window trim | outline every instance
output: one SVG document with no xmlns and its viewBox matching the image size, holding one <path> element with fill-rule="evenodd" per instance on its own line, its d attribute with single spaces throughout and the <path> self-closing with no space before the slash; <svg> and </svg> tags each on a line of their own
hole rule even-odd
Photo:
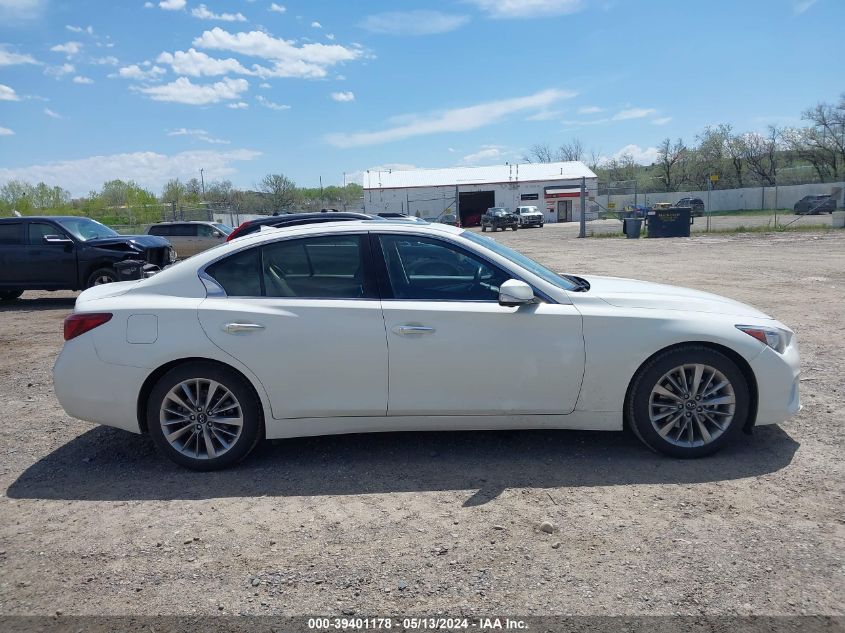
<svg viewBox="0 0 845 633">
<path fill-rule="evenodd" d="M 382 301 L 392 301 L 438 303 L 465 303 L 476 304 L 483 303 L 488 304 L 492 303 L 499 304 L 498 300 L 446 299 L 409 299 L 395 298 L 390 283 L 385 256 L 379 239 L 379 235 L 411 236 L 441 242 L 468 255 L 482 260 L 492 267 L 506 274 L 508 278 L 524 282 L 530 286 L 537 297 L 545 303 L 554 304 L 558 303 L 522 276 L 516 274 L 502 266 L 485 255 L 456 242 L 436 236 L 394 231 L 370 231 L 371 248 L 376 256 L 376 269 Z"/>
<path fill-rule="evenodd" d="M 197 273 L 207 290 L 210 282 L 221 290 L 207 293 L 206 297 L 223 298 L 252 299 L 270 300 L 290 302 L 295 301 L 380 301 L 379 288 L 374 269 L 374 259 L 367 231 L 357 231 L 346 233 L 331 232 L 308 235 L 289 236 L 243 248 L 219 257 L 204 265 Z M 364 270 L 364 297 L 311 297 L 307 296 L 285 297 L 267 296 L 263 271 L 264 267 L 264 248 L 281 242 L 339 236 L 345 237 L 354 236 L 359 236 Z M 209 267 L 233 256 L 243 253 L 253 249 L 258 249 L 261 295 L 229 295 L 218 281 L 206 271 Z"/>
</svg>

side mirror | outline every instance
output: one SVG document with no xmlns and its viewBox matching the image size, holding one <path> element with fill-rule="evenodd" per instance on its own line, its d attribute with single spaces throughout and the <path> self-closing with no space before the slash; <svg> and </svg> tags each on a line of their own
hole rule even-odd
<svg viewBox="0 0 845 633">
<path fill-rule="evenodd" d="M 499 297 L 499 304 L 503 306 L 512 307 L 534 303 L 535 299 L 533 290 L 527 283 L 513 279 L 509 279 L 500 286 Z"/>
<path fill-rule="evenodd" d="M 57 245 L 72 245 L 73 241 L 65 236 L 55 235 L 47 235 L 42 237 L 42 241 L 44 244 Z"/>
</svg>

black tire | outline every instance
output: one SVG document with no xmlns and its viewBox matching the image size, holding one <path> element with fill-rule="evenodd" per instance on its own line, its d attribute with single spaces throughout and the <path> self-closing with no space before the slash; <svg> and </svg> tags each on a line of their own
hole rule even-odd
<svg viewBox="0 0 845 633">
<path fill-rule="evenodd" d="M 118 276 L 115 270 L 111 268 L 103 267 L 92 272 L 89 276 L 86 283 L 86 288 L 107 283 L 112 283 L 118 281 Z M 110 281 L 97 281 L 106 279 L 106 277 Z"/>
<path fill-rule="evenodd" d="M 22 296 L 24 290 L 7 290 L 3 291 L 0 291 L 0 301 L 5 302 L 11 302 L 16 300 Z"/>
<path fill-rule="evenodd" d="M 517 231 L 519 227 L 517 226 L 519 225 L 514 225 L 513 227 L 512 225 L 512 230 L 515 231 Z"/>
<path fill-rule="evenodd" d="M 255 447 L 264 434 L 264 427 L 261 405 L 250 383 L 238 373 L 221 365 L 212 362 L 196 361 L 177 366 L 162 376 L 152 390 L 147 403 L 147 427 L 150 435 L 159 449 L 167 458 L 183 467 L 199 471 L 219 470 L 233 466 L 245 458 Z M 226 452 L 214 458 L 198 458 L 192 457 L 174 447 L 165 437 L 160 418 L 161 405 L 170 390 L 182 382 L 193 379 L 205 379 L 215 381 L 230 391 L 240 404 L 243 422 L 241 433 Z"/>
<path fill-rule="evenodd" d="M 632 381 L 626 406 L 626 421 L 633 432 L 645 445 L 655 451 L 679 458 L 692 458 L 703 457 L 714 453 L 736 439 L 746 422 L 750 408 L 750 392 L 744 374 L 731 359 L 716 350 L 698 345 L 689 345 L 670 350 L 656 356 L 640 368 Z M 725 430 L 711 441 L 698 446 L 679 446 L 662 437 L 652 425 L 649 414 L 649 400 L 652 390 L 666 373 L 684 364 L 705 364 L 717 370 L 727 378 L 733 388 L 735 400 L 733 418 Z"/>
<path fill-rule="evenodd" d="M 482 225 L 481 228 L 481 232 L 486 232 L 486 226 Z"/>
</svg>

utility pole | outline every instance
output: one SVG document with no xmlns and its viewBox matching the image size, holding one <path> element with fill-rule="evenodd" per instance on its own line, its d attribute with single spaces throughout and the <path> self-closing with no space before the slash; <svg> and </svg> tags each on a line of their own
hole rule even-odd
<svg viewBox="0 0 845 633">
<path fill-rule="evenodd" d="M 205 199 L 205 195 L 204 176 L 204 168 L 199 169 L 201 176 L 201 184 L 203 200 Z"/>
<path fill-rule="evenodd" d="M 323 193 L 322 177 L 320 175 L 319 179 L 320 187 L 320 202 L 321 210 L 324 208 Z"/>
<path fill-rule="evenodd" d="M 586 238 L 586 178 L 582 177 L 581 181 L 580 198 L 580 215 L 579 238 Z"/>
</svg>

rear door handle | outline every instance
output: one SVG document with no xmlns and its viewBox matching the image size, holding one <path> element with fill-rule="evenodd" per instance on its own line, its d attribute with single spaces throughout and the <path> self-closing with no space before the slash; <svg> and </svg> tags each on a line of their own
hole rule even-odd
<svg viewBox="0 0 845 633">
<path fill-rule="evenodd" d="M 399 326 L 395 326 L 392 330 L 396 334 L 404 336 L 427 335 L 433 334 L 436 330 L 432 327 L 409 325 L 403 325 Z"/>
<path fill-rule="evenodd" d="M 223 326 L 224 331 L 231 334 L 248 333 L 264 330 L 265 326 L 260 324 L 245 322 L 231 322 L 233 323 L 228 323 Z"/>
</svg>

